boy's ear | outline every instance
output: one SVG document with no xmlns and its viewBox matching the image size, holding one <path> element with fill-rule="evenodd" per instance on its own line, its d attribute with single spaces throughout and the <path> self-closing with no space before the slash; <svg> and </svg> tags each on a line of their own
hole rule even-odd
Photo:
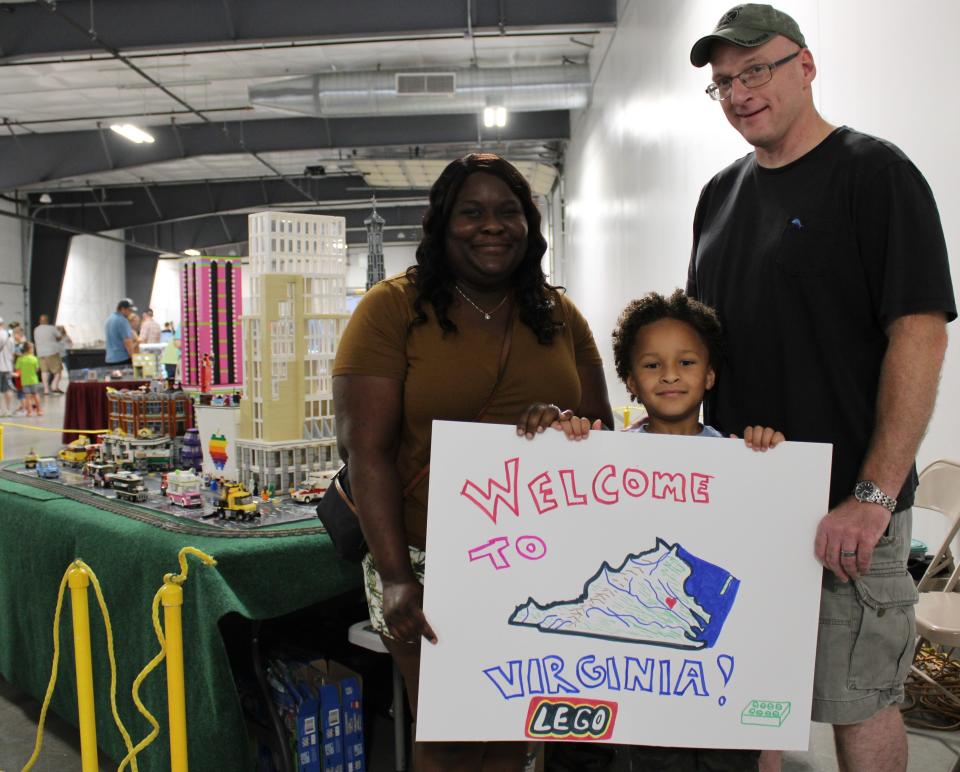
<svg viewBox="0 0 960 772">
<path fill-rule="evenodd" d="M 628 374 L 625 382 L 627 387 L 633 398 L 639 402 L 638 390 L 637 390 L 635 381 L 634 380 L 632 374 Z"/>
<path fill-rule="evenodd" d="M 715 383 L 716 377 L 714 369 L 712 367 L 708 367 L 705 386 L 707 391 L 711 390 Z"/>
</svg>

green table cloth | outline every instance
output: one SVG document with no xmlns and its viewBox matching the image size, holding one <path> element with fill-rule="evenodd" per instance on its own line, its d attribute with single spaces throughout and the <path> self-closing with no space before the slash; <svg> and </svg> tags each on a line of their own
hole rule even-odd
<svg viewBox="0 0 960 772">
<path fill-rule="evenodd" d="M 217 558 L 217 567 L 208 567 L 192 556 L 184 594 L 183 623 L 190 770 L 241 772 L 252 768 L 241 707 L 217 621 L 232 611 L 254 620 L 285 614 L 360 586 L 360 568 L 337 559 L 326 534 L 233 538 L 183 535 L 140 522 L 23 483 L 0 478 L 0 675 L 38 700 L 43 700 L 50 672 L 53 649 L 52 626 L 59 583 L 70 562 L 79 557 L 93 569 L 101 584 L 112 623 L 118 670 L 117 700 L 120 714 L 135 745 L 151 728 L 136 710 L 129 692 L 135 677 L 159 650 L 150 615 L 151 602 L 166 573 L 177 573 L 179 548 L 191 545 Z M 89 595 L 98 745 L 108 756 L 119 761 L 127 752 L 112 719 L 109 698 L 110 675 L 103 620 L 91 586 Z M 165 671 L 162 666 L 151 674 L 140 690 L 141 699 L 162 724 L 160 736 L 137 757 L 141 771 L 169 770 Z M 66 596 L 61 614 L 59 675 L 51 709 L 76 726 L 77 716 L 70 601 Z"/>
</svg>

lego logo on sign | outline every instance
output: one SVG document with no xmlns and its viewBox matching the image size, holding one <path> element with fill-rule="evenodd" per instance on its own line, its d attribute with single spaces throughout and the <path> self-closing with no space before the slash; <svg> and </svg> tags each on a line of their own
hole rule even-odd
<svg viewBox="0 0 960 772">
<path fill-rule="evenodd" d="M 603 740 L 611 737 L 617 713 L 618 704 L 610 701 L 537 697 L 530 702 L 526 719 L 525 736 L 535 739 L 592 740 Z"/>
</svg>

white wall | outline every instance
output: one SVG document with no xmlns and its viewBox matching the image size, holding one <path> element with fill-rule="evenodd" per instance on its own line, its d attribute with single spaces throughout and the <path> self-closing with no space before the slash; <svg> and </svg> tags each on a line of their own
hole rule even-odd
<svg viewBox="0 0 960 772">
<path fill-rule="evenodd" d="M 612 404 L 626 404 L 627 396 L 613 369 L 609 334 L 625 302 L 649 290 L 666 291 L 685 284 L 694 209 L 701 187 L 712 175 L 750 149 L 703 91 L 710 78 L 707 71 L 689 65 L 689 49 L 733 3 L 728 0 L 623 1 L 616 35 L 596 76 L 591 104 L 574 122 L 565 176 L 566 228 L 558 277 L 587 316 L 603 353 Z M 889 0 L 845 0 L 841 2 L 793 0 L 775 3 L 797 19 L 819 66 L 814 97 L 826 119 L 894 141 L 910 156 L 929 181 L 937 198 L 950 253 L 955 293 L 960 289 L 960 170 L 956 144 L 960 131 L 960 109 L 951 94 L 958 71 L 955 61 L 954 31 L 960 26 L 960 4 L 934 0 L 917 0 L 905 14 L 903 5 Z M 954 322 L 936 413 L 918 457 L 919 467 L 940 456 L 960 459 L 960 331 Z M 929 83 L 917 73 L 930 73 Z"/>
<path fill-rule="evenodd" d="M 22 247 L 23 228 L 22 221 L 6 216 L 0 216 L 0 317 L 7 323 L 14 321 L 24 322 L 23 252 Z M 7 201 L 0 200 L 0 211 L 16 212 L 16 205 Z"/>
<path fill-rule="evenodd" d="M 180 284 L 180 261 L 176 259 L 159 259 L 157 262 L 149 308 L 154 310 L 154 318 L 162 327 L 167 320 L 173 322 L 175 329 L 179 330 L 181 319 Z"/>
<path fill-rule="evenodd" d="M 76 236 L 71 241 L 62 288 L 56 323 L 65 326 L 76 347 L 103 345 L 105 320 L 114 311 L 119 300 L 124 297 L 125 283 L 125 249 L 124 244 L 92 236 Z M 123 238 L 122 231 L 113 231 L 105 235 Z"/>
</svg>

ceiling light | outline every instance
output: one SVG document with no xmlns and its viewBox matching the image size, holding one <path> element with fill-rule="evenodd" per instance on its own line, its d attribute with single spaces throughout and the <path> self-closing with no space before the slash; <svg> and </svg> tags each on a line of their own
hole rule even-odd
<svg viewBox="0 0 960 772">
<path fill-rule="evenodd" d="M 500 128 L 505 127 L 507 118 L 507 112 L 505 107 L 501 106 L 488 106 L 484 108 L 483 118 L 485 128 L 491 128 L 495 127 Z"/>
<path fill-rule="evenodd" d="M 131 124 L 112 124 L 110 129 L 126 139 L 137 144 L 147 143 L 151 144 L 155 141 L 153 136 L 145 131 Z"/>
<path fill-rule="evenodd" d="M 52 198 L 49 193 L 42 193 L 37 200 L 41 204 L 52 204 Z"/>
<path fill-rule="evenodd" d="M 183 254 L 191 257 L 195 256 L 199 256 L 202 254 L 201 251 L 193 248 L 183 250 Z"/>
</svg>

